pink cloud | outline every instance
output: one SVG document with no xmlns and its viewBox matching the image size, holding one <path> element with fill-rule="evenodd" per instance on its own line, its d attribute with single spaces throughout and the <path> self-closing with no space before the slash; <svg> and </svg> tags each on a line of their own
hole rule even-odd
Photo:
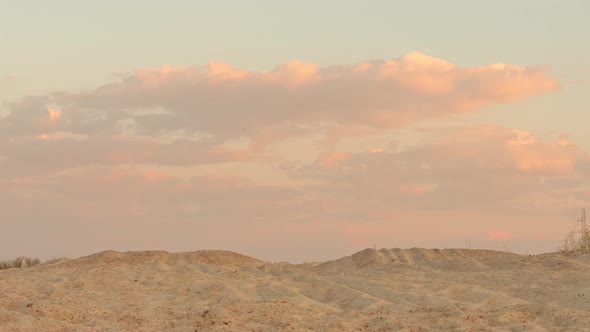
<svg viewBox="0 0 590 332">
<path fill-rule="evenodd" d="M 222 62 L 212 62 L 205 66 L 148 68 L 138 70 L 120 80 L 88 92 L 55 94 L 51 101 L 55 104 L 66 104 L 70 107 L 108 111 L 112 115 L 103 125 L 113 125 L 109 121 L 126 116 L 122 110 L 163 109 L 167 113 L 134 116 L 136 125 L 150 131 L 158 131 L 165 125 L 168 130 L 184 129 L 188 132 L 242 135 L 241 128 L 248 128 L 250 134 L 267 127 L 278 127 L 290 124 L 322 130 L 331 126 L 357 126 L 358 130 L 369 131 L 379 128 L 399 128 L 424 120 L 471 111 L 488 104 L 511 101 L 556 90 L 559 84 L 549 76 L 547 67 L 525 67 L 510 65 L 486 65 L 478 67 L 459 67 L 444 60 L 413 52 L 396 60 L 374 61 L 321 67 L 315 64 L 293 61 L 277 65 L 270 70 L 256 71 L 235 68 Z M 95 113 L 78 113 L 78 120 L 67 125 L 71 127 L 96 120 Z"/>
<path fill-rule="evenodd" d="M 413 185 L 402 185 L 399 189 L 401 194 L 408 196 L 414 196 L 418 197 L 423 196 L 433 191 L 434 190 L 434 186 L 430 185 L 415 184 Z"/>
<path fill-rule="evenodd" d="M 272 71 L 267 71 L 253 72 L 235 68 L 229 64 L 218 61 L 213 61 L 204 67 L 180 67 L 174 68 L 167 66 L 155 69 L 147 68 L 137 70 L 134 74 L 144 85 L 154 87 L 161 86 L 181 80 L 186 81 L 198 80 L 205 77 L 211 84 L 226 83 L 261 84 L 276 84 L 286 86 L 294 87 L 312 83 L 317 81 L 321 78 L 316 65 L 297 61 L 293 61 L 278 65 Z"/>
<path fill-rule="evenodd" d="M 129 243 L 137 245 L 169 235 L 171 243 L 183 237 L 189 247 L 196 243 L 194 237 L 218 230 L 216 240 L 227 240 L 227 228 L 245 231 L 231 240 L 257 242 L 255 230 L 274 236 L 285 230 L 298 230 L 304 235 L 315 234 L 319 247 L 327 233 L 346 247 L 368 245 L 377 237 L 383 244 L 416 236 L 431 239 L 441 234 L 448 240 L 468 227 L 473 233 L 505 227 L 517 232 L 531 219 L 520 218 L 543 207 L 548 214 L 574 205 L 569 198 L 575 188 L 579 202 L 587 195 L 590 156 L 565 138 L 547 139 L 526 132 L 493 126 L 460 126 L 449 128 L 416 129 L 423 139 L 407 147 L 402 140 L 394 149 L 382 141 L 412 128 L 418 122 L 473 111 L 483 105 L 508 102 L 553 91 L 559 87 L 546 68 L 499 65 L 464 67 L 419 53 L 410 53 L 398 59 L 329 66 L 293 61 L 262 71 L 245 70 L 217 61 L 202 66 L 149 68 L 138 70 L 112 83 L 82 93 L 57 93 L 46 96 L 24 98 L 22 102 L 7 104 L 10 112 L 0 123 L 0 182 L 11 188 L 0 191 L 0 199 L 9 210 L 7 219 L 26 222 L 14 229 L 29 229 L 49 217 L 65 229 L 79 229 L 79 220 L 97 220 L 96 224 L 111 223 L 121 231 L 122 246 L 139 227 L 153 227 L 150 240 L 139 236 Z M 40 209 L 27 209 L 14 193 L 33 201 Z M 35 180 L 19 186 L 9 182 L 16 177 Z M 489 211 L 489 220 L 473 223 L 483 211 Z M 497 239 L 510 238 L 510 234 L 495 231 Z M 295 237 L 282 234 L 281 242 Z"/>
<path fill-rule="evenodd" d="M 441 95 L 451 93 L 460 77 L 460 71 L 453 65 L 443 60 L 434 58 L 417 52 L 413 52 L 405 55 L 398 61 L 389 61 L 381 70 L 381 76 L 388 79 L 396 80 L 400 86 L 413 92 L 435 95 Z"/>
<path fill-rule="evenodd" d="M 525 96 L 537 94 L 540 91 L 552 91 L 559 88 L 559 84 L 552 80 L 548 80 L 543 68 L 526 68 L 508 64 L 498 64 L 486 65 L 471 69 L 466 72 L 466 76 L 485 78 L 480 80 L 476 91 L 484 98 L 491 98 L 493 99 L 500 98 L 506 101 L 514 100 Z"/>
<path fill-rule="evenodd" d="M 495 231 L 490 231 L 488 234 L 488 240 L 508 240 L 511 236 L 512 235 L 507 232 Z"/>
<path fill-rule="evenodd" d="M 47 109 L 47 110 L 49 117 L 50 120 L 52 121 L 56 121 L 60 118 L 61 114 L 62 113 L 58 110 L 50 108 Z"/>
<path fill-rule="evenodd" d="M 491 125 L 481 125 L 477 126 L 461 127 L 453 129 L 432 129 L 434 139 L 431 143 L 439 146 L 440 151 L 447 156 L 473 162 L 480 162 L 485 168 L 510 169 L 525 173 L 544 175 L 567 175 L 573 173 L 576 163 L 588 159 L 583 150 L 561 136 L 558 140 L 541 140 L 526 131 L 514 130 Z"/>
<path fill-rule="evenodd" d="M 284 84 L 288 86 L 300 86 L 315 83 L 322 79 L 315 64 L 305 63 L 298 61 L 292 61 L 281 65 L 280 65 L 270 72 L 264 72 L 260 74 L 261 80 L 275 83 Z"/>
<path fill-rule="evenodd" d="M 318 158 L 317 163 L 323 167 L 329 169 L 337 168 L 351 157 L 351 155 L 349 152 L 341 151 L 334 151 L 336 152 L 331 152 L 323 154 Z"/>
<path fill-rule="evenodd" d="M 370 216 L 368 211 L 381 211 L 385 209 L 447 211 L 456 209 L 469 211 L 492 210 L 508 214 L 536 213 L 541 205 L 556 213 L 574 202 L 571 198 L 579 189 L 590 187 L 590 158 L 588 154 L 572 143 L 560 138 L 556 140 L 537 137 L 531 134 L 490 125 L 486 126 L 461 126 L 441 128 L 431 127 L 423 132 L 426 136 L 422 143 L 399 150 L 385 151 L 378 153 L 357 152 L 345 154 L 327 153 L 313 163 L 292 168 L 289 173 L 296 178 L 321 180 L 322 184 L 313 188 L 337 202 L 340 208 L 349 211 L 339 213 L 357 218 L 386 218 L 386 214 Z"/>
<path fill-rule="evenodd" d="M 37 138 L 35 139 L 47 141 L 52 140 L 59 140 L 62 138 L 58 135 L 41 134 L 34 137 Z"/>
<path fill-rule="evenodd" d="M 157 69 L 149 68 L 139 69 L 134 72 L 135 77 L 141 81 L 144 85 L 153 87 L 158 86 L 164 84 L 174 78 L 178 79 L 176 75 L 184 73 L 184 69 L 180 68 L 175 68 L 168 66 L 163 66 Z"/>
<path fill-rule="evenodd" d="M 381 148 L 373 148 L 368 152 L 373 153 L 381 153 L 385 151 Z"/>
<path fill-rule="evenodd" d="M 244 70 L 238 70 L 227 64 L 222 62 L 210 62 L 208 68 L 208 75 L 212 82 L 224 82 L 241 80 L 246 78 L 250 74 Z"/>
<path fill-rule="evenodd" d="M 555 141 L 545 142 L 539 142 L 532 134 L 522 131 L 514 131 L 514 138 L 508 141 L 507 145 L 511 153 L 516 168 L 521 171 L 548 174 L 572 174 L 576 161 L 580 159 L 582 151 L 563 137 Z"/>
<path fill-rule="evenodd" d="M 162 171 L 154 170 L 149 170 L 144 172 L 143 171 L 143 176 L 146 180 L 151 181 L 160 181 L 170 179 L 171 176 L 166 172 Z"/>
</svg>

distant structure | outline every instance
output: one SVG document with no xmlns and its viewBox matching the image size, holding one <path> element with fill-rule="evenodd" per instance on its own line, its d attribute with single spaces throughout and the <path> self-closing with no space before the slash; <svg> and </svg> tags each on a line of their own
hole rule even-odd
<svg viewBox="0 0 590 332">
<path fill-rule="evenodd" d="M 465 249 L 469 249 L 470 251 L 471 247 L 471 243 L 469 239 L 465 238 Z"/>
<path fill-rule="evenodd" d="M 590 253 L 590 232 L 589 232 L 586 220 L 586 210 L 582 208 L 581 217 L 578 221 L 579 221 L 581 226 L 580 230 L 576 231 L 576 233 L 581 233 L 580 244 L 580 249 L 581 253 L 585 254 Z"/>
<path fill-rule="evenodd" d="M 586 216 L 586 210 L 582 208 L 581 216 L 578 220 L 580 227 L 568 233 L 565 238 L 562 245 L 561 250 L 565 252 L 575 252 L 583 254 L 590 254 L 590 230 L 587 223 Z"/>
</svg>

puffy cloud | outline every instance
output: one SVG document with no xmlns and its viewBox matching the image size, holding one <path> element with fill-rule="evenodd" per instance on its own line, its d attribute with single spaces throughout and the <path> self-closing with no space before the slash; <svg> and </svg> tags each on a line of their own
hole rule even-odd
<svg viewBox="0 0 590 332">
<path fill-rule="evenodd" d="M 304 241 L 312 248 L 328 247 L 341 253 L 361 249 L 376 243 L 381 246 L 460 246 L 468 233 L 475 248 L 481 241 L 517 237 L 520 244 L 526 244 L 527 237 L 549 237 L 564 230 L 557 220 L 567 212 L 577 217 L 577 210 L 588 196 L 590 172 L 583 166 L 589 156 L 560 141 L 543 139 L 518 131 L 489 125 L 431 130 L 429 138 L 420 144 L 398 150 L 385 149 L 380 153 L 331 151 L 322 154 L 309 165 L 295 166 L 290 170 L 295 184 L 262 185 L 240 175 L 239 171 L 183 177 L 174 174 L 174 170 L 130 161 L 126 167 L 115 163 L 89 164 L 60 171 L 64 167 L 57 165 L 50 176 L 34 172 L 26 162 L 19 176 L 0 178 L 0 207 L 7 226 L 20 232 L 35 228 L 45 236 L 33 237 L 40 250 L 47 250 L 56 239 L 63 239 L 73 252 L 89 253 L 109 247 L 122 250 L 156 248 L 172 250 L 190 250 L 197 242 L 199 247 L 226 247 L 268 258 L 267 247 L 259 245 L 259 251 L 248 251 L 255 243 L 268 242 L 268 246 L 282 244 L 272 251 L 284 259 L 304 255 L 297 249 Z M 573 169 L 564 173 L 519 170 L 518 159 L 510 159 L 515 148 L 536 150 L 549 149 L 548 158 L 555 154 L 571 155 Z M 81 242 L 65 241 L 63 234 L 72 234 L 93 239 Z M 530 233 L 532 222 L 542 222 L 545 226 Z M 6 242 L 6 247 L 23 248 L 17 242 Z M 488 229 L 503 230 L 491 238 Z M 310 248 L 305 257 L 314 257 Z M 496 157 L 507 160 L 494 162 Z M 111 234 L 116 227 L 118 236 Z M 135 151 L 136 146 L 124 151 Z"/>
<path fill-rule="evenodd" d="M 322 79 L 318 72 L 318 69 L 316 65 L 297 61 L 293 61 L 277 66 L 275 69 L 268 73 L 264 72 L 259 74 L 261 80 L 275 84 L 282 85 L 289 87 L 295 87 L 312 84 Z"/>
<path fill-rule="evenodd" d="M 455 89 L 456 83 L 468 77 L 461 77 L 460 71 L 453 65 L 443 60 L 430 57 L 423 54 L 414 52 L 404 56 L 398 61 L 388 61 L 380 70 L 380 76 L 385 79 L 391 79 L 396 81 L 400 87 L 416 93 L 428 95 L 442 95 L 451 93 Z"/>
<path fill-rule="evenodd" d="M 325 67 L 294 61 L 279 65 L 268 71 L 250 71 L 234 68 L 225 63 L 213 62 L 203 66 L 149 69 L 141 69 L 127 75 L 120 80 L 86 92 L 76 93 L 55 93 L 44 101 L 60 107 L 65 122 L 59 130 L 86 134 L 91 130 L 112 130 L 113 124 L 131 116 L 139 127 L 151 133 L 160 130 L 185 130 L 189 133 L 195 132 L 234 136 L 240 134 L 241 128 L 250 128 L 252 132 L 270 126 L 279 126 L 288 123 L 306 125 L 356 125 L 385 128 L 405 126 L 420 120 L 469 111 L 480 105 L 510 101 L 555 90 L 558 86 L 543 67 L 522 67 L 511 65 L 491 65 L 469 68 L 461 68 L 447 62 L 418 53 L 410 53 L 397 60 L 375 61 Z M 37 108 L 46 105 L 41 98 L 10 105 L 12 112 L 4 129 L 14 135 L 25 133 L 22 126 L 30 126 Z M 144 112 L 160 108 L 161 112 Z M 47 128 L 38 128 L 39 131 L 47 132 Z M 129 115 L 134 110 L 142 112 Z"/>
<path fill-rule="evenodd" d="M 481 97 L 493 100 L 497 98 L 501 98 L 505 101 L 509 101 L 521 98 L 524 96 L 538 93 L 540 91 L 550 91 L 555 89 L 559 86 L 554 81 L 548 80 L 543 70 L 537 68 L 534 70 L 513 65 L 505 64 L 498 64 L 488 65 L 468 70 L 469 76 L 476 77 L 486 76 L 486 79 L 477 79 L 475 93 L 480 94 Z"/>
<path fill-rule="evenodd" d="M 371 138 L 390 135 L 422 121 L 473 111 L 482 105 L 507 102 L 552 91 L 559 87 L 544 67 L 523 67 L 504 64 L 465 68 L 419 53 L 410 53 L 398 59 L 322 67 L 293 60 L 265 71 L 248 71 L 218 61 L 201 66 L 139 69 L 96 89 L 74 93 L 63 92 L 28 97 L 5 105 L 10 112 L 0 120 L 0 211 L 17 234 L 34 228 L 44 235 L 30 239 L 44 251 L 67 234 L 97 239 L 68 242 L 76 250 L 126 249 L 155 248 L 192 251 L 196 242 L 203 247 L 224 247 L 244 252 L 262 242 L 293 246 L 282 253 L 298 251 L 302 243 L 314 248 L 329 245 L 339 248 L 405 240 L 414 236 L 445 236 L 449 241 L 456 232 L 484 230 L 501 229 L 520 235 L 519 217 L 545 206 L 574 210 L 588 194 L 587 181 L 590 176 L 590 156 L 564 138 L 550 140 L 538 138 L 530 133 L 492 126 L 433 128 L 420 132 L 426 139 L 408 147 Z M 492 219 L 474 222 L 480 211 L 494 211 Z M 15 241 L 1 244 L 0 248 L 23 248 Z"/>
<path fill-rule="evenodd" d="M 551 142 L 539 142 L 529 133 L 521 131 L 514 131 L 515 138 L 507 142 L 508 147 L 510 151 L 516 168 L 521 171 L 526 172 L 533 172 L 541 174 L 568 174 L 573 172 L 575 162 L 580 159 L 581 151 L 572 143 L 562 139 Z"/>
<path fill-rule="evenodd" d="M 279 65 L 268 71 L 247 71 L 219 62 L 212 62 L 205 66 L 141 69 L 127 75 L 120 80 L 86 92 L 74 93 L 61 92 L 46 96 L 28 97 L 20 101 L 7 104 L 10 113 L 0 121 L 0 139 L 8 157 L 7 165 L 19 169 L 14 164 L 19 154 L 40 168 L 51 155 L 69 154 L 65 161 L 47 163 L 50 172 L 52 163 L 67 168 L 89 165 L 140 163 L 188 165 L 231 160 L 270 158 L 263 152 L 268 145 L 303 136 L 316 136 L 318 148 L 336 144 L 344 138 L 361 137 L 408 125 L 420 120 L 471 110 L 477 105 L 505 101 L 551 91 L 557 87 L 544 68 L 497 65 L 468 68 L 461 68 L 442 60 L 418 53 L 410 53 L 397 60 L 363 62 L 354 64 L 322 67 L 295 61 Z M 523 171 L 567 171 L 570 166 L 566 157 L 542 162 L 530 148 L 514 155 Z M 336 156 L 323 156 L 325 165 L 336 165 Z M 236 149 L 228 143 L 243 139 L 247 144 Z M 52 144 L 41 145 L 29 138 L 36 138 Z"/>
<path fill-rule="evenodd" d="M 0 143 L 8 160 L 3 166 L 18 169 L 17 160 L 19 155 L 40 169 L 46 163 L 48 171 L 55 171 L 51 165 L 67 168 L 95 165 L 137 163 L 172 165 L 195 165 L 226 160 L 266 159 L 271 158 L 265 151 L 268 146 L 304 136 L 317 138 L 316 149 L 338 144 L 342 139 L 366 136 L 409 125 L 418 121 L 473 110 L 475 106 L 521 98 L 554 90 L 558 84 L 547 75 L 546 68 L 499 65 L 465 68 L 419 53 L 410 53 L 396 60 L 362 62 L 353 64 L 319 67 L 314 64 L 295 61 L 281 64 L 268 71 L 250 71 L 236 68 L 221 62 L 212 62 L 204 66 L 147 68 L 137 70 L 114 82 L 89 91 L 75 93 L 57 92 L 50 95 L 29 97 L 6 105 L 11 112 L 0 121 Z M 521 152 L 520 168 L 529 171 L 566 171 L 570 166 L 567 160 L 561 159 L 541 164 L 535 154 L 526 155 Z M 337 165 L 336 156 L 323 156 L 325 165 Z M 42 162 L 54 156 L 66 155 L 63 161 Z M 246 143 L 236 148 L 230 143 L 240 140 Z"/>
<path fill-rule="evenodd" d="M 590 186 L 590 168 L 585 167 L 590 160 L 587 153 L 575 145 L 563 139 L 540 139 L 527 132 L 487 125 L 439 128 L 424 130 L 430 135 L 424 143 L 394 151 L 346 153 L 327 153 L 312 163 L 289 169 L 294 178 L 322 180 L 324 194 L 336 197 L 341 201 L 356 200 L 356 206 L 363 206 L 363 211 L 375 211 L 367 206 L 370 202 L 389 209 L 401 209 L 452 210 L 456 209 L 475 210 L 499 210 L 516 214 L 531 213 L 547 202 L 551 202 L 554 214 L 567 205 L 569 193 Z"/>
</svg>

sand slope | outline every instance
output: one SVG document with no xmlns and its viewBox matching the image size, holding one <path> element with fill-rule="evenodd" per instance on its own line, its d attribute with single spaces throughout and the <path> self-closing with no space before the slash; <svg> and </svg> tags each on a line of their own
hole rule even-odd
<svg viewBox="0 0 590 332">
<path fill-rule="evenodd" d="M 201 251 L 175 254 L 159 251 L 124 253 L 109 251 L 85 257 L 27 268 L 0 271 L 0 330 L 9 331 L 319 331 L 590 331 L 590 256 L 553 254 L 526 256 L 483 250 L 431 250 L 414 248 L 410 249 L 367 249 L 348 257 L 323 263 L 293 265 L 286 263 L 272 264 L 228 251 Z"/>
</svg>

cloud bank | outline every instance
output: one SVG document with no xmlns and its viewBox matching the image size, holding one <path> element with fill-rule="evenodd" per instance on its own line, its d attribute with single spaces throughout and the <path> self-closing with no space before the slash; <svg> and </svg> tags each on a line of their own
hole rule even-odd
<svg viewBox="0 0 590 332">
<path fill-rule="evenodd" d="M 274 251 L 290 259 L 306 258 L 325 243 L 331 248 L 324 252 L 339 253 L 378 240 L 389 244 L 412 236 L 425 245 L 443 245 L 428 238 L 440 235 L 452 243 L 464 229 L 485 240 L 489 229 L 503 229 L 516 239 L 536 216 L 538 206 L 554 205 L 549 215 L 576 209 L 588 193 L 589 155 L 564 138 L 537 137 L 524 131 L 490 125 L 416 126 L 432 120 L 452 120 L 487 105 L 512 102 L 557 90 L 559 86 L 544 67 L 523 67 L 507 64 L 494 64 L 465 68 L 419 53 L 411 53 L 394 60 L 380 60 L 322 67 L 294 60 L 265 71 L 248 71 L 218 61 L 201 66 L 138 69 L 96 89 L 78 92 L 55 92 L 41 96 L 31 96 L 6 104 L 10 112 L 0 119 L 0 177 L 2 218 L 18 234 L 40 229 L 39 235 L 31 235 L 39 251 L 53 246 L 51 239 L 62 239 L 71 252 L 101 250 L 100 245 L 122 249 L 156 246 L 171 250 L 191 250 L 197 247 L 225 247 L 266 257 L 261 243 L 284 246 Z M 426 139 L 408 147 L 392 137 L 404 130 L 414 130 Z M 26 249 L 16 240 L 1 247 L 7 250 Z M 96 240 L 66 240 L 66 234 L 92 237 Z M 486 220 L 476 220 L 482 209 L 494 212 Z M 375 136 L 387 144 L 370 145 Z M 309 251 L 296 251 L 304 242 L 309 245 Z M 430 232 L 419 231 L 427 224 Z"/>
</svg>

